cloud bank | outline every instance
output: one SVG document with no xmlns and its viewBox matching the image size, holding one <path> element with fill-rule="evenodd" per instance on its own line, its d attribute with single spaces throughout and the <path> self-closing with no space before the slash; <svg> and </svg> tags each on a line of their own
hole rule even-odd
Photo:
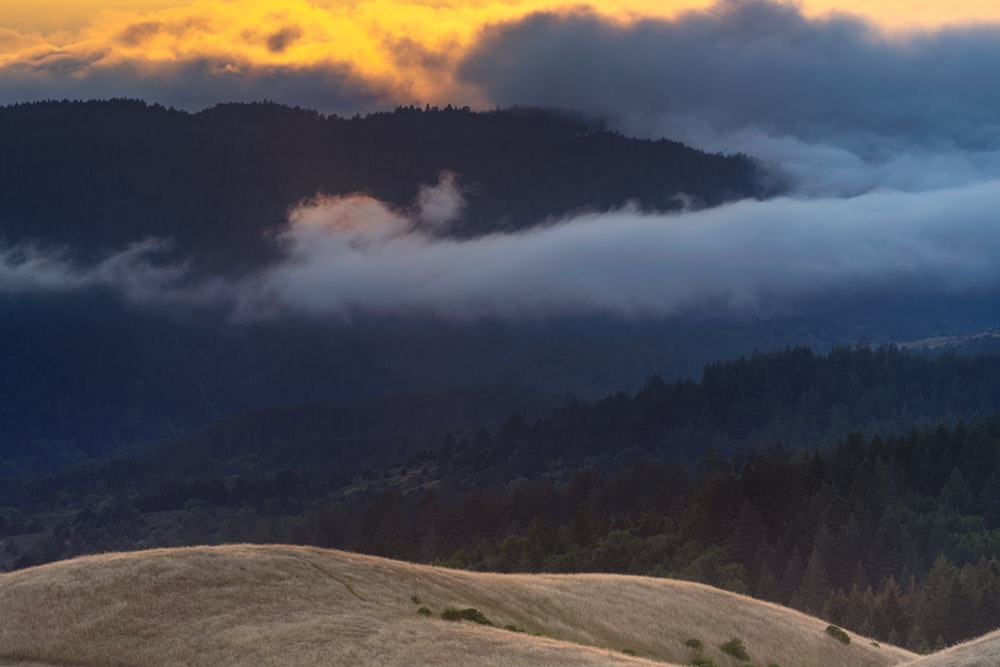
<svg viewBox="0 0 1000 667">
<path fill-rule="evenodd" d="M 993 82 L 993 63 L 1000 62 L 1000 26 L 978 26 L 892 36 L 855 17 L 807 18 L 798 6 L 762 0 L 724 0 L 708 11 L 689 12 L 673 20 L 651 19 L 618 25 L 588 11 L 569 14 L 544 13 L 490 28 L 458 68 L 461 79 L 500 105 L 520 104 L 568 108 L 606 117 L 621 129 L 637 135 L 675 137 L 712 150 L 741 150 L 773 161 L 797 177 L 801 192 L 809 194 L 855 194 L 878 186 L 916 190 L 968 183 L 1000 176 L 1000 89 Z"/>
<path fill-rule="evenodd" d="M 772 315 L 810 298 L 830 293 L 852 294 L 875 290 L 935 294 L 1000 288 L 1000 232 L 993 215 L 1000 201 L 1000 180 L 947 190 L 912 193 L 882 191 L 851 199 L 778 199 L 765 202 L 745 201 L 707 210 L 667 215 L 650 215 L 631 210 L 572 218 L 548 227 L 463 240 L 436 237 L 420 229 L 419 222 L 368 198 L 338 198 L 309 203 L 296 210 L 281 238 L 286 248 L 285 261 L 241 285 L 237 311 L 250 318 L 283 310 L 346 316 L 355 311 L 433 313 L 447 317 L 539 317 L 557 314 L 600 313 L 633 316 L 667 315 L 709 303 L 732 314 Z"/>
<path fill-rule="evenodd" d="M 532 318 L 572 314 L 603 314 L 634 317 L 670 315 L 711 305 L 713 312 L 744 316 L 772 316 L 793 310 L 805 301 L 833 294 L 850 295 L 877 292 L 910 296 L 984 292 L 1000 288 L 1000 228 L 994 222 L 1000 200 L 1000 180 L 948 189 L 920 192 L 879 191 L 852 198 L 783 198 L 761 202 L 749 200 L 704 210 L 654 216 L 631 210 L 572 217 L 547 227 L 469 239 L 445 237 L 426 221 L 440 213 L 440 200 L 458 197 L 453 178 L 446 175 L 438 185 L 425 187 L 413 208 L 401 211 L 366 196 L 322 197 L 298 205 L 274 238 L 281 251 L 281 260 L 241 279 L 196 281 L 183 265 L 158 259 L 166 246 L 147 240 L 90 267 L 75 266 L 63 257 L 36 249 L 0 251 L 0 291 L 9 292 L 63 291 L 98 286 L 115 289 L 134 302 L 185 304 L 224 308 L 237 320 L 257 320 L 294 314 L 347 319 L 358 313 L 433 315 L 458 320 L 487 317 Z"/>
</svg>

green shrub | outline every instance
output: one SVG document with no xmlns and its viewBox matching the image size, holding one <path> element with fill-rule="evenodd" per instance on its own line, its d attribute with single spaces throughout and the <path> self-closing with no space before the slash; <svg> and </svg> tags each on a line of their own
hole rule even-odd
<svg viewBox="0 0 1000 667">
<path fill-rule="evenodd" d="M 417 611 L 418 614 L 424 616 L 431 616 L 432 614 L 431 610 L 427 607 L 425 606 L 421 606 Z"/>
<path fill-rule="evenodd" d="M 446 610 L 441 613 L 441 618 L 445 620 L 452 621 L 468 620 L 483 625 L 493 626 L 493 623 L 481 612 L 477 609 L 473 608 L 467 608 L 462 610 L 456 610 L 452 609 Z"/>
<path fill-rule="evenodd" d="M 417 595 L 415 595 L 415 594 L 410 597 L 411 601 L 415 604 L 421 604 L 422 602 L 421 598 Z"/>
<path fill-rule="evenodd" d="M 525 633 L 526 631 L 524 629 L 512 624 L 504 625 L 504 629 L 512 632 L 521 633 Z"/>
<path fill-rule="evenodd" d="M 692 638 L 685 641 L 685 645 L 689 648 L 694 651 L 702 651 L 704 647 L 703 643 L 700 639 Z"/>
<path fill-rule="evenodd" d="M 692 659 L 691 665 L 694 667 L 715 667 L 714 661 L 710 658 L 702 656 L 697 656 Z"/>
<path fill-rule="evenodd" d="M 826 633 L 835 639 L 845 644 L 850 644 L 851 639 L 845 631 L 837 626 L 830 624 L 826 629 Z"/>
<path fill-rule="evenodd" d="M 472 608 L 462 610 L 462 618 L 479 624 L 492 626 L 493 624 L 483 613 L 476 609 Z"/>
<path fill-rule="evenodd" d="M 725 653 L 741 660 L 749 660 L 750 658 L 749 654 L 742 640 L 738 638 L 734 638 L 720 645 L 720 649 Z"/>
<path fill-rule="evenodd" d="M 631 656 L 637 656 L 637 654 L 635 650 L 628 648 L 626 648 L 622 650 L 623 654 Z"/>
</svg>

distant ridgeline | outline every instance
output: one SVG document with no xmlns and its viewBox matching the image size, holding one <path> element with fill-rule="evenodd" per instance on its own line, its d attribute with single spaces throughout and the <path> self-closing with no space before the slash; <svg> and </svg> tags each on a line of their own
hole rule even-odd
<svg viewBox="0 0 1000 667">
<path fill-rule="evenodd" d="M 267 257 L 273 250 L 262 232 L 283 224 L 290 206 L 318 194 L 364 193 L 397 206 L 411 206 L 421 184 L 435 184 L 442 169 L 457 173 L 468 200 L 463 223 L 453 231 L 466 236 L 520 228 L 583 209 L 604 210 L 636 201 L 647 210 L 679 209 L 678 193 L 709 206 L 734 199 L 775 195 L 774 184 L 748 156 L 709 155 L 673 141 L 630 139 L 576 116 L 532 109 L 474 112 L 465 109 L 408 107 L 362 117 L 342 118 L 270 103 L 226 104 L 193 114 L 131 100 L 106 101 L 29 103 L 0 108 L 0 236 L 8 243 L 31 238 L 84 251 L 113 248 L 148 236 L 173 238 L 184 253 L 218 266 L 243 267 Z"/>
</svg>

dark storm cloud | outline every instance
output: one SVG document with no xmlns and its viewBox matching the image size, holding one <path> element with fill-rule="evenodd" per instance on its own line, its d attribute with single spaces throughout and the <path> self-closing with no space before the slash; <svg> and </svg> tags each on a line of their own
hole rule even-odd
<svg viewBox="0 0 1000 667">
<path fill-rule="evenodd" d="M 829 178 L 830 190 L 861 191 L 876 184 L 916 189 L 963 182 L 949 172 L 948 155 L 974 175 L 1000 173 L 1000 90 L 992 70 L 1000 59 L 1000 26 L 959 28 L 890 38 L 859 19 L 841 16 L 820 20 L 806 18 L 795 5 L 755 0 L 731 0 L 705 11 L 685 13 L 675 20 L 643 20 L 627 25 L 614 24 L 592 13 L 540 14 L 489 29 L 458 69 L 461 79 L 480 88 L 494 103 L 551 106 L 574 109 L 603 116 L 630 133 L 676 137 L 713 149 L 753 151 L 798 168 L 798 173 Z M 942 168 L 925 174 L 928 160 Z"/>
</svg>

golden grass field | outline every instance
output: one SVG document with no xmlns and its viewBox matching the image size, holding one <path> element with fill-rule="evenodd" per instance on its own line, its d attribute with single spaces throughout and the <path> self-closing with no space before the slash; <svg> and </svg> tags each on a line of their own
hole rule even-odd
<svg viewBox="0 0 1000 667">
<path fill-rule="evenodd" d="M 1000 629 L 977 638 L 924 657 L 912 663 L 912 667 L 995 667 L 1000 665 Z"/>
<path fill-rule="evenodd" d="M 825 634 L 826 622 L 788 609 L 690 582 L 619 575 L 508 575 L 477 573 L 403 563 L 380 558 L 308 547 L 239 545 L 174 549 L 91 556 L 0 575 L 0 665 L 322 665 L 559 666 L 691 664 L 692 652 L 683 642 L 694 637 L 704 642 L 704 654 L 721 667 L 747 664 L 723 653 L 718 645 L 734 637 L 743 639 L 754 666 L 809 667 L 904 665 L 918 658 L 912 653 L 852 635 L 851 645 L 843 645 Z M 440 611 L 472 607 L 480 610 L 499 628 L 441 620 Z M 431 618 L 417 614 L 420 605 L 434 610 Z M 501 628 L 509 624 L 528 630 L 524 634 Z"/>
</svg>

